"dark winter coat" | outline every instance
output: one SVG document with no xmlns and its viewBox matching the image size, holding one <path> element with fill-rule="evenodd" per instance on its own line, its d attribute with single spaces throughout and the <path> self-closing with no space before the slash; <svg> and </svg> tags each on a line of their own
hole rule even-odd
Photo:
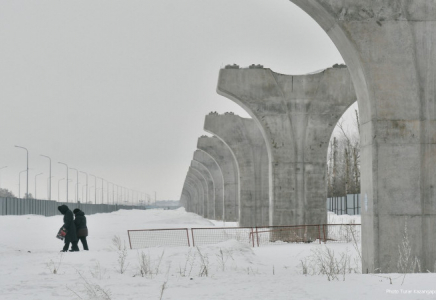
<svg viewBox="0 0 436 300">
<path fill-rule="evenodd" d="M 80 237 L 88 236 L 88 229 L 87 229 L 85 213 L 82 211 L 78 209 L 75 209 L 74 211 L 75 217 L 74 221 L 76 228 L 77 236 Z"/>
<path fill-rule="evenodd" d="M 67 232 L 65 238 L 65 243 L 78 241 L 77 235 L 76 232 L 76 227 L 74 223 L 73 214 L 71 210 L 69 210 L 68 206 L 64 205 L 58 206 L 58 210 L 64 215 L 63 222 L 64 222 L 63 227 L 65 228 Z"/>
</svg>

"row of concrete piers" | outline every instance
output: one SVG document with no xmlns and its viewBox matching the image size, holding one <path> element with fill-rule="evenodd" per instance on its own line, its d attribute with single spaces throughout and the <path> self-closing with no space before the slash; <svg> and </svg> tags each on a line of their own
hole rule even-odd
<svg viewBox="0 0 436 300">
<path fill-rule="evenodd" d="M 399 265 L 402 240 L 407 242 L 409 259 L 417 261 L 422 272 L 436 272 L 436 36 L 436 1 L 398 0 L 289 0 L 313 18 L 331 39 L 341 54 L 348 68 L 338 66 L 315 74 L 290 76 L 275 73 L 256 64 L 245 70 L 233 65 L 220 71 L 217 92 L 242 106 L 251 115 L 252 121 L 229 115 L 207 115 L 204 129 L 213 134 L 214 138 L 200 138 L 199 143 L 207 140 L 228 148 L 223 152 L 216 149 L 212 142 L 205 148 L 214 150 L 215 157 L 199 147 L 199 151 L 207 153 L 221 170 L 223 192 L 209 197 L 208 182 L 192 164 L 182 195 L 182 202 L 188 210 L 210 217 L 239 221 L 240 226 L 267 223 L 271 225 L 315 224 L 326 223 L 326 206 L 325 168 L 328 142 L 337 120 L 351 103 L 358 100 L 360 119 L 362 226 L 362 271 L 373 273 L 404 272 Z M 259 132 L 263 138 L 264 146 L 258 143 Z"/>
</svg>

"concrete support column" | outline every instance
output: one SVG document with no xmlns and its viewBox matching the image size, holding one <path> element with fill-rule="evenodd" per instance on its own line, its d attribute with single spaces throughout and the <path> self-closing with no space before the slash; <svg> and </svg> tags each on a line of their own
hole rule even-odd
<svg viewBox="0 0 436 300">
<path fill-rule="evenodd" d="M 370 272 L 396 272 L 399 255 L 398 247 L 402 241 L 406 224 L 412 249 L 410 256 L 419 258 L 422 272 L 433 271 L 436 258 L 436 102 L 436 2 L 411 0 L 396 1 L 386 0 L 291 0 L 314 18 L 330 37 L 337 47 L 349 68 L 358 98 L 361 121 L 361 169 L 363 270 Z"/>
<path fill-rule="evenodd" d="M 194 151 L 194 160 L 200 163 L 205 166 L 211 175 L 213 180 L 214 190 L 214 203 L 215 201 L 214 212 L 215 220 L 223 220 L 223 215 L 224 193 L 223 195 L 224 186 L 223 175 L 221 170 L 216 161 L 212 159 L 209 155 L 204 152 L 200 150 Z"/>
<path fill-rule="evenodd" d="M 191 160 L 191 167 L 197 170 L 203 177 L 206 182 L 207 186 L 207 197 L 205 201 L 205 217 L 209 219 L 215 219 L 215 191 L 213 179 L 211 174 L 207 168 L 201 163 L 195 160 Z"/>
<path fill-rule="evenodd" d="M 203 185 L 202 184 L 198 178 L 191 173 L 193 172 L 188 171 L 187 180 L 187 181 L 195 191 L 196 193 L 196 199 L 194 203 L 193 210 L 193 212 L 197 214 L 202 216 L 203 213 L 204 195 Z"/>
<path fill-rule="evenodd" d="M 270 160 L 271 193 L 270 220 L 270 225 L 278 225 L 323 224 L 327 223 L 327 211 L 325 203 L 327 197 L 326 174 L 326 162 L 328 145 L 333 130 L 337 122 L 349 106 L 356 101 L 356 95 L 347 67 L 338 68 L 331 68 L 315 74 L 294 76 L 275 73 L 269 69 L 260 68 L 252 69 L 224 69 L 220 71 L 217 89 L 218 93 L 232 100 L 244 108 L 253 118 L 259 126 L 266 141 Z"/>
<path fill-rule="evenodd" d="M 207 182 L 203 175 L 202 176 L 201 172 L 196 169 L 192 167 L 189 167 L 189 174 L 197 180 L 202 190 L 202 193 L 200 193 L 199 206 L 200 210 L 199 214 L 204 217 L 206 217 L 207 212 L 208 196 L 208 187 Z"/>
<path fill-rule="evenodd" d="M 203 136 L 198 139 L 197 148 L 212 158 L 217 164 L 221 170 L 223 178 L 224 189 L 223 193 L 224 198 L 223 209 L 223 220 L 230 222 L 239 222 L 239 175 L 236 162 L 229 148 L 220 140 L 216 137 L 211 137 Z"/>
<path fill-rule="evenodd" d="M 197 213 L 198 201 L 198 191 L 197 187 L 192 185 L 192 182 L 191 184 L 188 178 L 185 181 L 185 188 L 189 194 L 189 201 L 187 205 L 188 209 L 186 210 L 189 212 Z"/>
<path fill-rule="evenodd" d="M 264 139 L 256 123 L 251 119 L 245 119 L 230 113 L 220 115 L 212 113 L 206 116 L 204 126 L 204 130 L 216 136 L 220 139 L 228 146 L 236 161 L 240 176 L 239 180 L 240 188 L 239 219 L 239 225 L 243 227 L 254 226 L 267 226 L 269 223 L 269 205 L 268 158 L 266 146 Z"/>
</svg>

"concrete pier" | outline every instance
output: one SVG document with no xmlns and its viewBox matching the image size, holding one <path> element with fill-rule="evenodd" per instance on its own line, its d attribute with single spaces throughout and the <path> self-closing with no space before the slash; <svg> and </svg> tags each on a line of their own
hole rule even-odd
<svg viewBox="0 0 436 300">
<path fill-rule="evenodd" d="M 198 171 L 203 177 L 206 182 L 207 186 L 207 198 L 205 198 L 205 217 L 209 219 L 215 219 L 215 191 L 213 179 L 211 174 L 207 168 L 201 163 L 195 160 L 191 160 L 191 168 L 192 168 Z"/>
<path fill-rule="evenodd" d="M 186 177 L 184 187 L 189 193 L 189 199 L 187 199 L 187 204 L 185 207 L 188 212 L 198 213 L 198 189 L 197 187 L 189 177 Z"/>
<path fill-rule="evenodd" d="M 398 247 L 402 241 L 406 222 L 411 246 L 411 257 L 419 258 L 422 272 L 434 271 L 436 258 L 436 105 L 436 2 L 411 0 L 396 1 L 386 0 L 290 0 L 300 7 L 323 28 L 338 48 L 348 67 L 357 93 L 361 123 L 361 169 L 363 272 L 398 272 L 397 264 L 399 256 Z"/>
<path fill-rule="evenodd" d="M 239 222 L 239 175 L 236 162 L 229 148 L 220 140 L 216 137 L 211 137 L 203 136 L 198 139 L 197 148 L 212 158 L 218 165 L 221 170 L 223 178 L 224 190 L 223 220 L 229 222 Z"/>
<path fill-rule="evenodd" d="M 204 205 L 206 194 L 206 186 L 201 175 L 197 172 L 199 171 L 194 171 L 193 169 L 189 168 L 188 174 L 187 177 L 188 181 L 192 186 L 196 188 L 197 192 L 197 200 L 195 204 L 196 205 L 196 209 L 195 213 L 196 213 L 201 216 L 204 216 Z"/>
<path fill-rule="evenodd" d="M 239 214 L 239 225 L 243 227 L 248 226 L 267 226 L 269 223 L 269 203 L 268 158 L 265 141 L 256 123 L 251 119 L 245 119 L 230 113 L 220 115 L 213 113 L 206 116 L 204 127 L 205 131 L 213 134 L 228 146 L 236 161 L 239 172 L 239 185 L 240 191 Z"/>
<path fill-rule="evenodd" d="M 356 94 L 347 68 L 331 68 L 315 74 L 294 76 L 275 73 L 269 69 L 259 68 L 251 69 L 221 69 L 217 89 L 218 93 L 234 101 L 246 110 L 258 124 L 265 139 L 270 159 L 270 175 L 272 184 L 270 198 L 270 225 L 278 225 L 323 224 L 327 223 L 327 211 L 325 203 L 327 197 L 326 174 L 326 161 L 329 142 L 333 130 L 337 122 L 348 107 L 356 101 Z"/>
<path fill-rule="evenodd" d="M 197 161 L 206 167 L 212 177 L 214 189 L 214 200 L 215 204 L 214 211 L 214 220 L 223 220 L 224 190 L 224 186 L 223 175 L 221 170 L 219 166 L 214 159 L 204 152 L 200 150 L 196 150 L 194 153 L 194 160 Z"/>
</svg>

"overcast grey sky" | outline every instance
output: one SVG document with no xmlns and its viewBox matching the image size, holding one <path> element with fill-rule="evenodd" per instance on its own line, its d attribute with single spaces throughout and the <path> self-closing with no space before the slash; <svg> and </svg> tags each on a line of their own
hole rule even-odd
<svg viewBox="0 0 436 300">
<path fill-rule="evenodd" d="M 18 173 L 26 168 L 25 151 L 13 147 L 18 144 L 28 148 L 30 164 L 29 191 L 34 194 L 36 173 L 45 173 L 37 178 L 38 198 L 47 198 L 48 161 L 39 154 L 52 157 L 53 198 L 57 198 L 58 180 L 66 176 L 65 167 L 56 163 L 64 162 L 73 168 L 96 175 L 116 184 L 153 195 L 156 190 L 158 199 L 179 199 L 185 176 L 199 136 L 203 135 L 204 116 L 211 111 L 225 112 L 232 111 L 242 116 L 249 117 L 244 111 L 231 101 L 216 94 L 216 86 L 219 69 L 233 62 L 245 67 L 255 62 L 282 74 L 302 74 L 322 69 L 343 61 L 338 51 L 323 30 L 307 15 L 287 0 L 218 0 L 60 1 L 11 1 L 1 0 L 0 5 L 0 84 L 1 118 L 0 167 L 9 166 L 0 171 L 0 185 L 18 194 Z M 74 199 L 75 170 L 69 173 L 74 180 L 70 186 L 70 199 Z M 61 187 L 61 200 L 65 199 L 65 180 Z M 22 174 L 22 195 L 26 174 Z M 82 174 L 79 180 L 81 186 L 86 180 Z"/>
</svg>

